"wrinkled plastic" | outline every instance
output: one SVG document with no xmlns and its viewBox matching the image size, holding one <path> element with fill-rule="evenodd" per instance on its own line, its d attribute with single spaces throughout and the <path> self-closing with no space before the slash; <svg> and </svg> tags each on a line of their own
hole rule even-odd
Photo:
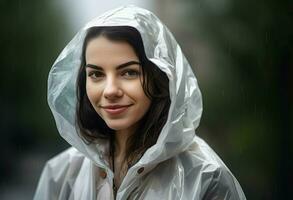
<svg viewBox="0 0 293 200">
<path fill-rule="evenodd" d="M 167 74 L 169 81 L 171 104 L 167 121 L 161 132 L 156 144 L 147 150 L 140 160 L 129 169 L 117 193 L 116 199 L 141 199 L 152 200 L 161 199 L 176 200 L 213 199 L 230 200 L 245 199 L 245 196 L 239 184 L 227 167 L 208 145 L 196 135 L 194 130 L 198 127 L 202 112 L 202 99 L 195 75 L 176 41 L 164 24 L 152 13 L 144 9 L 133 6 L 125 6 L 107 12 L 91 21 L 83 28 L 77 34 L 61 53 L 53 65 L 49 74 L 48 85 L 48 102 L 54 116 L 60 135 L 73 146 L 47 162 L 41 176 L 35 195 L 34 200 L 71 199 L 87 200 L 100 199 L 114 199 L 112 190 L 113 174 L 105 157 L 109 153 L 105 142 L 100 141 L 96 144 L 86 145 L 78 135 L 75 128 L 75 108 L 76 104 L 75 83 L 78 69 L 81 62 L 80 58 L 83 42 L 87 29 L 94 26 L 118 26 L 125 25 L 134 27 L 139 31 L 142 37 L 146 54 L 148 58 Z"/>
</svg>

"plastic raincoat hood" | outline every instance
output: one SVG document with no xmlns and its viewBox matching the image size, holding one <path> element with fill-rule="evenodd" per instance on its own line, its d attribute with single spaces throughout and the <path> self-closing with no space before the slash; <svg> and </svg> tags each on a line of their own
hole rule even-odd
<svg viewBox="0 0 293 200">
<path fill-rule="evenodd" d="M 133 6 L 124 6 L 107 12 L 91 21 L 81 29 L 61 53 L 53 65 L 49 74 L 48 85 L 48 101 L 56 122 L 59 133 L 72 147 L 51 159 L 46 164 L 41 176 L 35 195 L 34 200 L 70 199 L 75 200 L 114 199 L 112 187 L 114 175 L 104 157 L 107 152 L 107 145 L 102 142 L 88 145 L 80 138 L 75 127 L 76 87 L 76 79 L 79 66 L 83 42 L 88 28 L 95 26 L 130 26 L 136 28 L 142 37 L 146 54 L 149 59 L 168 75 L 171 104 L 167 121 L 161 132 L 156 144 L 147 150 L 138 162 L 129 169 L 117 193 L 116 199 L 145 199 L 149 200 L 162 199 L 180 199 L 184 200 L 205 199 L 245 199 L 240 185 L 222 161 L 206 143 L 196 135 L 194 130 L 198 127 L 202 112 L 202 99 L 195 75 L 193 73 L 189 64 L 176 41 L 164 24 L 152 13 L 144 9 Z"/>
</svg>

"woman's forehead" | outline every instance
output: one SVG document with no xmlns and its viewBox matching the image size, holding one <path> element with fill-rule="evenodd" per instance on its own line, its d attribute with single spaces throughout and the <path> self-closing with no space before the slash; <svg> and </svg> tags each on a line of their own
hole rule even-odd
<svg viewBox="0 0 293 200">
<path fill-rule="evenodd" d="M 89 41 L 85 52 L 86 64 L 105 65 L 110 64 L 108 65 L 117 66 L 130 61 L 139 61 L 139 60 L 134 50 L 131 45 L 126 42 L 122 41 L 116 41 L 110 40 L 104 37 L 98 37 Z"/>
</svg>

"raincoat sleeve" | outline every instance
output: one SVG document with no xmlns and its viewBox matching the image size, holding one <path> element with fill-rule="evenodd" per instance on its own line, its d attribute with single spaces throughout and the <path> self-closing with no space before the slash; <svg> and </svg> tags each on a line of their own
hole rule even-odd
<svg viewBox="0 0 293 200">
<path fill-rule="evenodd" d="M 63 199 L 67 199 L 71 189 L 70 182 L 68 179 L 69 174 L 71 174 L 70 165 L 71 161 L 72 148 L 71 148 L 67 150 L 48 161 L 47 162 L 43 170 L 35 193 L 34 200 L 48 200 Z"/>
<path fill-rule="evenodd" d="M 244 194 L 240 186 L 240 185 L 230 172 L 225 168 L 221 167 L 219 167 L 214 173 L 212 179 L 204 196 L 203 195 L 203 200 L 244 200 L 246 199 Z"/>
</svg>

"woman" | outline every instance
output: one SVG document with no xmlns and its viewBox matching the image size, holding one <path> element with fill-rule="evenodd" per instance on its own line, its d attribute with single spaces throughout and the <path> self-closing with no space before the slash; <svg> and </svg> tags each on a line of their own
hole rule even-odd
<svg viewBox="0 0 293 200">
<path fill-rule="evenodd" d="M 134 6 L 125 6 L 108 12 L 88 23 L 74 38 L 66 47 L 57 59 L 50 72 L 48 83 L 48 101 L 55 118 L 60 135 L 73 146 L 64 152 L 47 162 L 40 179 L 34 199 L 192 199 L 246 199 L 238 182 L 220 159 L 204 141 L 195 135 L 194 131 L 199 124 L 202 111 L 201 94 L 195 77 L 179 46 L 170 32 L 151 12 Z"/>
</svg>

